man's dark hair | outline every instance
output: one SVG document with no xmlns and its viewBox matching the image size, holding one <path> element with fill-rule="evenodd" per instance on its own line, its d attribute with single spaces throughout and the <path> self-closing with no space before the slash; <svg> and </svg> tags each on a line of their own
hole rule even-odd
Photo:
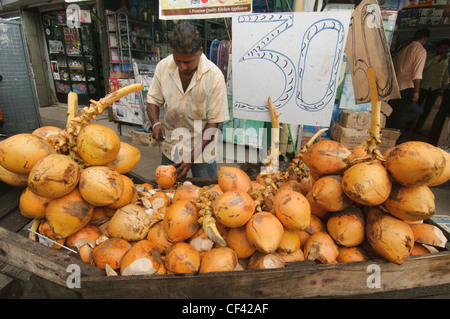
<svg viewBox="0 0 450 319">
<path fill-rule="evenodd" d="M 425 38 L 429 38 L 430 34 L 430 30 L 426 28 L 422 28 L 418 30 L 415 33 L 413 40 L 419 40 Z"/>
<path fill-rule="evenodd" d="M 199 32 L 196 27 L 192 24 L 186 21 L 183 21 L 175 25 L 175 26 L 169 35 L 169 45 L 172 50 L 184 54 L 193 54 L 199 52 L 202 47 L 202 40 Z"/>
</svg>

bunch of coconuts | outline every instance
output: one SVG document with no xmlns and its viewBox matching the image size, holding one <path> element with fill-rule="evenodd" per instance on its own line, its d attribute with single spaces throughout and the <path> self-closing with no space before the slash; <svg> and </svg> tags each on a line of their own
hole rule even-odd
<svg viewBox="0 0 450 319">
<path fill-rule="evenodd" d="M 141 233 L 141 239 L 129 240 L 116 232 L 116 238 L 109 238 L 107 244 L 110 249 L 102 249 L 103 253 L 115 251 L 115 263 L 103 264 L 114 274 L 159 274 L 228 271 L 247 269 L 263 269 L 284 267 L 285 263 L 306 260 L 324 264 L 362 261 L 380 257 L 401 265 L 410 255 L 430 253 L 445 246 L 446 238 L 437 227 L 422 222 L 435 214 L 434 198 L 428 187 L 447 181 L 450 175 L 447 167 L 448 155 L 432 145 L 420 142 L 410 142 L 394 147 L 385 153 L 386 161 L 353 161 L 359 150 L 351 152 L 335 141 L 324 140 L 315 144 L 302 156 L 305 163 L 310 163 L 311 182 L 309 189 L 294 178 L 284 181 L 271 199 L 271 209 L 267 211 L 256 209 L 258 205 L 254 195 L 260 190 L 265 179 L 262 175 L 252 181 L 244 171 L 235 167 L 220 167 L 218 177 L 218 183 L 202 187 L 186 183 L 180 186 L 175 183 L 174 166 L 159 166 L 155 173 L 156 189 L 148 185 L 137 185 L 141 198 L 140 204 L 150 216 L 148 233 Z M 209 210 L 223 242 L 208 235 L 204 225 Z M 404 171 L 408 163 L 413 172 Z M 320 171 L 320 167 L 324 167 L 325 173 Z M 317 166 L 322 161 L 329 162 Z"/>
<path fill-rule="evenodd" d="M 331 263 L 360 261 L 381 257 L 400 265 L 408 256 L 433 252 L 433 247 L 445 247 L 446 239 L 437 227 L 422 222 L 435 214 L 434 197 L 428 186 L 440 185 L 449 179 L 448 154 L 438 148 L 423 142 L 407 142 L 385 152 L 386 161 L 351 161 L 357 154 L 358 148 L 351 152 L 335 141 L 325 140 L 316 143 L 303 155 L 303 160 L 310 170 L 311 178 L 307 188 L 294 178 L 284 181 L 271 199 L 272 205 L 269 211 L 256 210 L 255 196 L 265 180 L 260 176 L 254 181 L 241 169 L 234 167 L 220 167 L 217 184 L 199 187 L 190 183 L 175 184 L 174 166 L 160 166 L 155 173 L 156 188 L 149 184 L 135 185 L 125 174 L 136 164 L 129 160 L 139 158 L 140 154 L 131 146 L 119 142 L 119 152 L 114 156 L 102 156 L 109 160 L 80 170 L 78 164 L 65 155 L 55 154 L 42 137 L 31 134 L 19 134 L 0 143 L 1 166 L 16 176 L 27 175 L 26 183 L 14 185 L 25 187 L 20 199 L 20 208 L 23 215 L 30 218 L 40 219 L 39 232 L 66 246 L 77 248 L 83 261 L 107 270 L 109 274 L 129 275 L 231 271 L 241 269 L 262 269 L 283 267 L 286 262 L 312 260 L 317 263 Z M 200 212 L 206 208 L 210 210 L 216 226 L 224 242 L 213 241 L 202 227 L 205 216 Z M 107 128 L 90 124 L 87 128 L 93 132 L 92 136 L 112 137 Z M 40 160 L 29 158 L 24 162 L 19 162 L 23 154 L 41 156 Z M 120 150 L 128 152 L 127 156 L 119 156 Z M 28 165 L 29 172 L 18 169 Z M 123 164 L 122 157 L 127 159 L 128 166 Z M 19 148 L 11 145 L 26 145 Z"/>
<path fill-rule="evenodd" d="M 276 173 L 269 179 L 261 175 L 254 181 L 241 169 L 234 167 L 220 167 L 217 184 L 201 187 L 190 184 L 175 184 L 174 166 L 160 166 L 155 173 L 156 189 L 148 184 L 135 185 L 126 175 L 140 159 L 139 149 L 120 141 L 116 133 L 108 127 L 96 124 L 87 124 L 76 134 L 76 158 L 57 152 L 48 141 L 62 133 L 56 128 L 46 127 L 29 134 L 18 134 L 0 142 L 0 179 L 11 185 L 25 188 L 20 199 L 20 210 L 24 216 L 35 219 L 39 232 L 61 244 L 77 248 L 82 259 L 113 274 L 127 275 L 229 271 L 240 269 L 262 269 L 283 267 L 286 262 L 309 260 L 319 263 L 351 262 L 381 257 L 400 265 L 411 255 L 432 252 L 434 247 L 445 247 L 446 239 L 437 227 L 422 222 L 435 214 L 434 197 L 429 188 L 450 180 L 450 154 L 429 144 L 421 142 L 406 142 L 387 151 L 383 160 L 367 158 L 360 147 L 350 151 L 335 141 L 323 140 L 312 145 L 300 158 L 309 170 L 309 177 L 300 179 L 297 174 L 288 179 L 280 179 L 270 193 L 264 192 L 268 183 L 274 185 Z M 261 193 L 270 204 L 260 205 Z M 76 161 L 83 159 L 83 166 Z"/>
</svg>

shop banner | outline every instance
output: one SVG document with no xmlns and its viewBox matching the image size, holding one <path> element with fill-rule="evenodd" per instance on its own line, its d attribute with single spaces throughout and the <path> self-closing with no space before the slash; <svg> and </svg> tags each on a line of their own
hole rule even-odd
<svg viewBox="0 0 450 319">
<path fill-rule="evenodd" d="M 159 11 L 159 18 L 162 20 L 198 19 L 220 18 L 227 17 L 232 17 L 233 14 L 238 13 L 252 13 L 252 0 L 160 0 Z"/>
</svg>

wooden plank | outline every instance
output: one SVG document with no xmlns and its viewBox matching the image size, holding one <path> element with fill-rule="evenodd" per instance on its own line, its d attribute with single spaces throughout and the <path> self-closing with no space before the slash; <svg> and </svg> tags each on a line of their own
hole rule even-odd
<svg viewBox="0 0 450 319">
<path fill-rule="evenodd" d="M 227 272 L 203 274 L 111 277 L 102 278 L 86 277 L 81 279 L 81 293 L 84 298 L 193 298 L 306 298 L 335 297 L 350 297 L 408 289 L 415 289 L 418 295 L 421 287 L 446 286 L 450 285 L 450 252 L 443 252 L 434 254 L 410 257 L 401 265 L 394 264 L 380 259 L 363 262 L 328 265 L 317 265 L 306 262 L 291 263 L 285 268 L 281 269 Z M 368 282 L 374 275 L 370 267 L 374 267 L 379 270 L 380 287 L 369 288 Z"/>
<path fill-rule="evenodd" d="M 71 256 L 67 250 L 59 250 L 51 249 L 30 239 L 0 227 L 0 261 L 7 263 L 27 271 L 59 285 L 66 286 L 68 277 L 73 273 L 67 271 L 69 265 L 75 264 L 80 267 L 80 273 L 81 277 L 86 276 L 95 276 L 100 278 L 104 275 L 104 271 L 83 262 L 79 259 Z"/>
<path fill-rule="evenodd" d="M 20 196 L 24 188 L 18 187 L 14 187 L 9 191 L 5 194 L 3 194 L 0 198 L 1 202 L 0 211 L 0 220 L 10 213 L 18 208 Z"/>
<path fill-rule="evenodd" d="M 13 295 L 14 285 L 15 287 L 15 281 L 14 279 L 0 273 L 0 298 L 3 299 L 11 295 Z"/>
<path fill-rule="evenodd" d="M 13 211 L 5 217 L 4 218 L 0 220 L 0 223 L 1 227 L 16 233 L 23 229 L 26 225 L 30 223 L 33 219 L 30 219 L 23 216 L 18 209 L 14 211 Z"/>
</svg>

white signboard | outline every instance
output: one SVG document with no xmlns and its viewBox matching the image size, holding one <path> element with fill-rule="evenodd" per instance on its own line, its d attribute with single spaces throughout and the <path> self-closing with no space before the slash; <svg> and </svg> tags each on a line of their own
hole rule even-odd
<svg viewBox="0 0 450 319">
<path fill-rule="evenodd" d="M 270 114 L 268 110 L 268 98 L 270 97 L 277 111 L 280 115 L 279 119 L 281 123 L 322 126 L 328 127 L 330 123 L 338 84 L 340 68 L 343 57 L 351 14 L 348 10 L 341 12 L 306 12 L 253 14 L 233 16 L 233 59 L 232 63 L 233 75 L 233 114 L 235 118 L 249 119 L 270 122 Z"/>
</svg>

